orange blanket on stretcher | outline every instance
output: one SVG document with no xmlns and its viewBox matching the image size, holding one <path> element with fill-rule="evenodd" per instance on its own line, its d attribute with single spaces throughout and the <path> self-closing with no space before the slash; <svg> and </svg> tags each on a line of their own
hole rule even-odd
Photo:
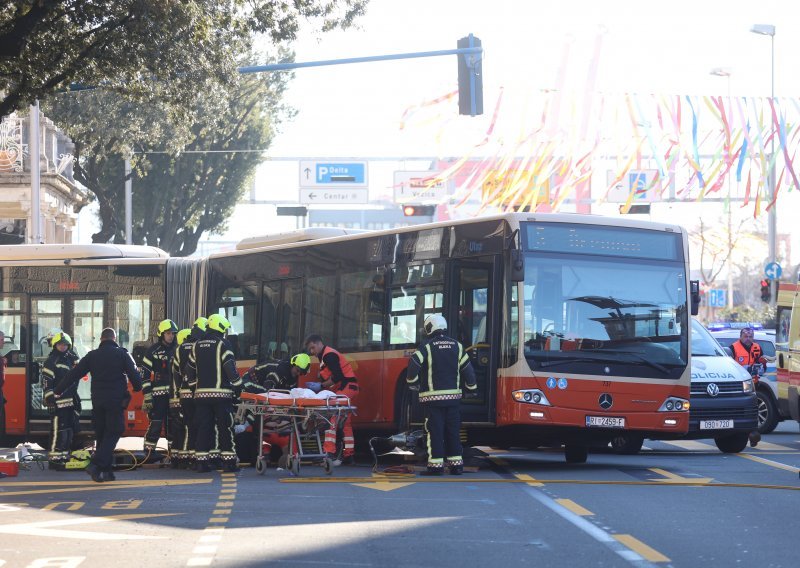
<svg viewBox="0 0 800 568">
<path fill-rule="evenodd" d="M 250 401 L 279 406 L 298 406 L 302 407 L 317 406 L 348 406 L 349 402 L 347 398 L 343 397 L 319 398 L 299 398 L 288 396 L 283 393 L 270 394 L 270 393 L 261 394 L 242 392 L 239 398 L 243 401 Z"/>
</svg>

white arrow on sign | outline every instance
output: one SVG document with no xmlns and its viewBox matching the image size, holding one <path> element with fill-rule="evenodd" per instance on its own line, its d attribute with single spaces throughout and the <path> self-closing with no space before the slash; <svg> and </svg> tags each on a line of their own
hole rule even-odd
<svg viewBox="0 0 800 568">
<path fill-rule="evenodd" d="M 106 541 L 111 540 L 130 540 L 163 539 L 168 537 L 127 534 L 122 534 L 67 530 L 52 527 L 104 523 L 122 520 L 132 520 L 176 515 L 173 513 L 165 513 L 161 514 L 131 514 L 102 517 L 90 517 L 16 524 L 0 525 L 0 533 L 53 538 L 70 538 L 84 540 Z"/>
</svg>

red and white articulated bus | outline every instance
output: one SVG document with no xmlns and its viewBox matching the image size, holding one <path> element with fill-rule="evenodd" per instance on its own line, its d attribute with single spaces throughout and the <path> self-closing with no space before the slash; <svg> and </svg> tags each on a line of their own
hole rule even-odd
<svg viewBox="0 0 800 568">
<path fill-rule="evenodd" d="M 695 305 L 688 276 L 688 238 L 679 226 L 591 216 L 516 213 L 382 231 L 357 232 L 340 229 L 314 229 L 243 241 L 236 251 L 216 254 L 202 260 L 156 259 L 151 264 L 162 266 L 162 297 L 151 297 L 149 331 L 165 314 L 186 326 L 197 313 L 220 312 L 233 322 L 233 341 L 241 370 L 262 359 L 285 357 L 303 350 L 303 337 L 316 332 L 351 361 L 362 387 L 355 427 L 362 432 L 408 430 L 421 421 L 416 395 L 405 387 L 404 375 L 408 357 L 422 338 L 420 330 L 425 315 L 438 312 L 448 320 L 450 334 L 466 346 L 478 378 L 478 397 L 462 401 L 462 416 L 469 444 L 533 446 L 563 442 L 569 462 L 585 461 L 589 444 L 606 441 L 623 431 L 633 431 L 647 438 L 672 437 L 687 430 L 690 375 L 690 315 Z M 31 313 L 36 295 L 25 291 L 19 301 Z M 123 327 L 109 304 L 104 321 Z M 0 260 L 5 292 L 9 283 L 4 260 Z M 129 433 L 138 433 L 144 425 L 134 421 Z M 138 420 L 138 401 L 134 399 L 131 417 Z M 20 393 L 34 399 L 31 385 Z M 12 286 L 24 290 L 27 284 L 15 280 Z"/>
<path fill-rule="evenodd" d="M 0 445 L 12 445 L 25 439 L 45 443 L 49 432 L 50 420 L 43 398 L 40 369 L 50 350 L 47 339 L 54 330 L 63 329 L 73 338 L 74 350 L 81 356 L 98 345 L 101 329 L 109 326 L 117 329 L 119 344 L 133 352 L 151 343 L 154 327 L 167 315 L 166 304 L 178 298 L 174 305 L 187 309 L 185 298 L 195 299 L 198 282 L 183 279 L 194 274 L 192 263 L 183 259 L 170 259 L 166 253 L 153 247 L 93 244 L 89 245 L 0 245 L 0 330 L 5 334 L 5 342 L 0 352 L 6 359 L 4 395 L 7 400 L 4 416 L 0 416 Z M 141 394 L 137 394 L 129 408 L 126 423 L 126 435 L 143 435 L 147 425 L 147 417 L 141 410 Z M 85 377 L 77 389 L 82 401 L 81 438 L 91 437 L 91 406 L 89 377 Z"/>
</svg>

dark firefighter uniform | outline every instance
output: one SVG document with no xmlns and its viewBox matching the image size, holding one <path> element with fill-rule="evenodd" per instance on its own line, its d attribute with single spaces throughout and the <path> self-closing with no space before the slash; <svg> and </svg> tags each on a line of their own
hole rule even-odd
<svg viewBox="0 0 800 568">
<path fill-rule="evenodd" d="M 195 413 L 194 398 L 194 387 L 189 384 L 189 380 L 186 374 L 186 366 L 190 357 L 193 343 L 205 337 L 207 322 L 206 317 L 198 317 L 194 323 L 189 334 L 177 348 L 173 362 L 173 373 L 177 373 L 181 380 L 181 384 L 179 388 L 179 396 L 181 408 L 187 430 L 187 436 L 185 446 L 188 460 L 193 461 L 195 457 L 197 431 L 197 427 L 194 417 Z"/>
<path fill-rule="evenodd" d="M 176 348 L 172 359 L 171 374 L 170 397 L 169 426 L 172 433 L 172 454 L 171 461 L 174 467 L 183 469 L 187 467 L 192 457 L 192 452 L 190 448 L 189 420 L 183 410 L 183 397 L 187 395 L 190 402 L 193 393 L 185 383 L 184 372 L 185 366 L 191 353 L 192 346 L 190 329 L 182 329 L 176 335 Z"/>
<path fill-rule="evenodd" d="M 273 389 L 288 390 L 297 387 L 298 381 L 292 372 L 292 365 L 289 359 L 280 361 L 261 363 L 249 369 L 247 375 L 249 380 L 268 390 Z"/>
<path fill-rule="evenodd" d="M 224 336 L 230 326 L 227 319 L 216 313 L 208 318 L 206 337 L 194 343 L 185 371 L 190 383 L 195 389 L 195 419 L 197 426 L 196 458 L 199 472 L 209 472 L 209 453 L 213 445 L 214 425 L 216 425 L 221 457 L 228 471 L 237 471 L 233 424 L 233 402 L 242 386 L 242 379 L 237 373 L 233 351 Z"/>
<path fill-rule="evenodd" d="M 148 412 L 149 424 L 144 441 L 144 451 L 151 451 L 155 449 L 163 429 L 167 431 L 167 436 L 170 442 L 173 436 L 168 427 L 168 417 L 170 409 L 171 366 L 176 344 L 173 336 L 179 330 L 173 320 L 164 320 L 159 323 L 158 330 L 159 341 L 148 348 L 142 359 L 142 368 L 144 403 L 144 407 Z M 165 340 L 165 334 L 170 334 L 170 341 Z"/>
<path fill-rule="evenodd" d="M 77 389 L 78 383 L 74 383 L 58 396 L 54 394 L 55 385 L 64 378 L 76 364 L 78 359 L 77 355 L 71 351 L 71 338 L 64 332 L 58 332 L 51 339 L 52 350 L 42 368 L 42 376 L 44 380 L 44 401 L 51 413 L 51 439 L 48 456 L 50 467 L 57 469 L 68 461 L 74 432 L 79 419 L 80 407 L 80 400 L 77 395 Z"/>
<path fill-rule="evenodd" d="M 142 391 L 142 382 L 134 361 L 128 352 L 116 344 L 116 335 L 113 329 L 107 328 L 101 332 L 101 341 L 98 348 L 87 353 L 67 375 L 55 385 L 54 393 L 57 398 L 87 374 L 91 372 L 91 392 L 93 425 L 97 441 L 97 446 L 90 465 L 86 470 L 96 482 L 113 479 L 112 464 L 113 452 L 119 439 L 125 428 L 124 413 L 130 400 L 127 383 L 131 382 L 135 391 Z"/>
<path fill-rule="evenodd" d="M 451 474 L 458 475 L 463 471 L 462 446 L 460 440 L 460 401 L 462 397 L 462 374 L 466 390 L 475 391 L 477 387 L 474 372 L 467 354 L 459 342 L 445 335 L 446 322 L 442 316 L 435 315 L 426 317 L 425 330 L 429 337 L 422 343 L 410 359 L 407 371 L 407 382 L 411 387 L 419 385 L 419 400 L 425 411 L 425 429 L 428 440 L 428 461 L 426 475 L 443 475 L 445 462 Z"/>
</svg>

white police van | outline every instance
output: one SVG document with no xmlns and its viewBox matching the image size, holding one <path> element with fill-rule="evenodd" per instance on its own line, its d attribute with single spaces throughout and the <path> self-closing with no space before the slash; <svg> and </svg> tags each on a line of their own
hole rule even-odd
<svg viewBox="0 0 800 568">
<path fill-rule="evenodd" d="M 702 439 L 711 438 L 722 452 L 735 453 L 742 451 L 747 445 L 749 434 L 757 428 L 757 399 L 753 381 L 746 369 L 736 363 L 702 325 L 692 319 L 690 420 L 689 431 L 678 439 Z M 627 433 L 612 440 L 612 448 L 619 453 L 630 454 L 638 453 L 644 440 Z M 664 437 L 660 439 L 677 439 Z"/>
</svg>

